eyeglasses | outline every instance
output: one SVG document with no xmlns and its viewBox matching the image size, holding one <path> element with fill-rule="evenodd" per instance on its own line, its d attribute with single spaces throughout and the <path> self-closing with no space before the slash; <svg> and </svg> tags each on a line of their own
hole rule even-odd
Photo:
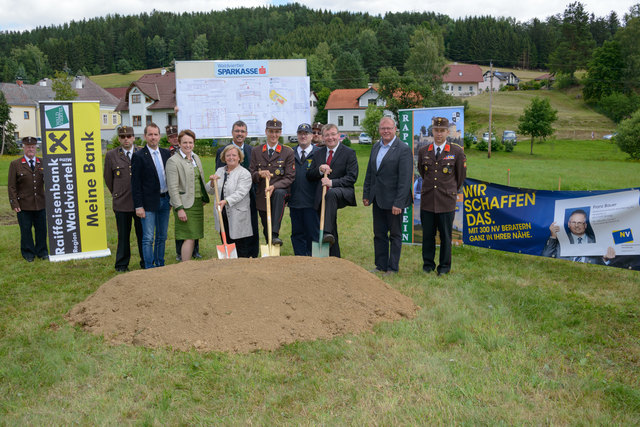
<svg viewBox="0 0 640 427">
<path fill-rule="evenodd" d="M 569 224 L 572 225 L 583 226 L 587 223 L 585 222 L 580 222 L 574 221 L 570 221 Z"/>
<path fill-rule="evenodd" d="M 135 136 L 133 135 L 119 135 L 119 138 L 132 138 Z"/>
<path fill-rule="evenodd" d="M 380 127 L 379 130 L 386 131 L 394 130 L 394 128 L 392 127 Z"/>
<path fill-rule="evenodd" d="M 321 135 L 321 132 L 319 131 L 314 131 L 313 134 L 316 135 Z"/>
</svg>

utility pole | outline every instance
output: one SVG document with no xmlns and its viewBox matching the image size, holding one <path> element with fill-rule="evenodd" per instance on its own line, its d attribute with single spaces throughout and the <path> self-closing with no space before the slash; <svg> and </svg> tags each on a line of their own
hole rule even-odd
<svg viewBox="0 0 640 427">
<path fill-rule="evenodd" d="M 489 103 L 490 101 L 489 110 L 489 116 L 488 151 L 488 158 L 491 158 L 492 136 L 492 103 L 493 81 L 493 73 L 492 60 L 490 60 L 490 98 Z"/>
</svg>

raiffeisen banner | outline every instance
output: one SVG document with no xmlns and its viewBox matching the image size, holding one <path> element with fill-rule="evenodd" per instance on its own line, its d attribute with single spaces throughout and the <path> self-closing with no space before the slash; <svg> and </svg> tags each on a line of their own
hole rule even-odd
<svg viewBox="0 0 640 427">
<path fill-rule="evenodd" d="M 636 188 L 606 191 L 549 191 L 515 188 L 467 178 L 463 187 L 464 203 L 463 240 L 465 244 L 512 252 L 559 258 L 573 261 L 640 270 L 640 189 Z"/>
<path fill-rule="evenodd" d="M 43 139 L 43 152 L 46 207 L 50 253 L 50 260 L 55 261 L 106 256 L 111 254 L 107 246 L 105 208 L 103 183 L 99 104 L 95 102 L 48 102 L 40 104 L 40 116 Z"/>
</svg>

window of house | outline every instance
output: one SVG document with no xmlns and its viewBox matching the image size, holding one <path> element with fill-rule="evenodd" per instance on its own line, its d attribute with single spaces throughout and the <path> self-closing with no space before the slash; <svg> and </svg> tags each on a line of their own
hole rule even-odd
<svg viewBox="0 0 640 427">
<path fill-rule="evenodd" d="M 310 106 L 314 107 L 317 107 L 317 101 L 312 101 L 312 105 Z"/>
<path fill-rule="evenodd" d="M 458 86 L 458 91 L 461 92 L 462 90 L 462 86 Z"/>
<path fill-rule="evenodd" d="M 145 103 L 151 103 L 153 102 L 152 99 L 147 96 L 145 96 Z"/>
<path fill-rule="evenodd" d="M 137 127 L 141 126 L 141 116 L 137 115 L 136 116 L 132 116 L 132 122 L 133 126 L 137 126 Z"/>
<path fill-rule="evenodd" d="M 344 116 L 338 116 L 338 126 L 343 126 L 344 124 Z"/>
<path fill-rule="evenodd" d="M 131 97 L 131 102 L 134 103 L 140 103 L 141 101 L 141 95 L 139 94 L 132 94 Z"/>
<path fill-rule="evenodd" d="M 102 118 L 103 125 L 107 125 L 108 123 L 108 115 L 103 113 Z"/>
<path fill-rule="evenodd" d="M 152 123 L 152 117 L 151 115 L 147 115 L 145 118 L 145 124 L 148 125 L 151 123 Z"/>
<path fill-rule="evenodd" d="M 27 120 L 29 119 L 29 111 L 24 111 L 24 119 Z"/>
<path fill-rule="evenodd" d="M 117 125 L 118 121 L 118 117 L 117 114 L 113 114 L 112 117 L 112 125 Z"/>
<path fill-rule="evenodd" d="M 475 91 L 474 90 L 473 86 L 469 86 L 469 91 L 471 92 Z"/>
<path fill-rule="evenodd" d="M 359 116 L 354 116 L 353 119 L 353 126 L 359 126 Z"/>
<path fill-rule="evenodd" d="M 368 101 L 368 105 L 371 105 L 369 106 L 374 105 L 375 107 L 376 103 L 376 99 L 369 99 Z"/>
</svg>

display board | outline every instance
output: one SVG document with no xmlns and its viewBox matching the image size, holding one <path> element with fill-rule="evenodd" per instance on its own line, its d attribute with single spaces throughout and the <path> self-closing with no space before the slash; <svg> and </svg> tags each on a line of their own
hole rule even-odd
<svg viewBox="0 0 640 427">
<path fill-rule="evenodd" d="M 180 129 L 192 129 L 199 138 L 209 138 L 230 137 L 232 124 L 240 119 L 246 123 L 249 136 L 257 136 L 264 135 L 266 121 L 276 118 L 283 122 L 283 134 L 295 134 L 300 123 L 310 122 L 310 82 L 306 72 L 306 59 L 294 60 L 251 60 L 229 61 L 176 61 L 176 97 L 178 109 L 178 124 Z"/>
</svg>

